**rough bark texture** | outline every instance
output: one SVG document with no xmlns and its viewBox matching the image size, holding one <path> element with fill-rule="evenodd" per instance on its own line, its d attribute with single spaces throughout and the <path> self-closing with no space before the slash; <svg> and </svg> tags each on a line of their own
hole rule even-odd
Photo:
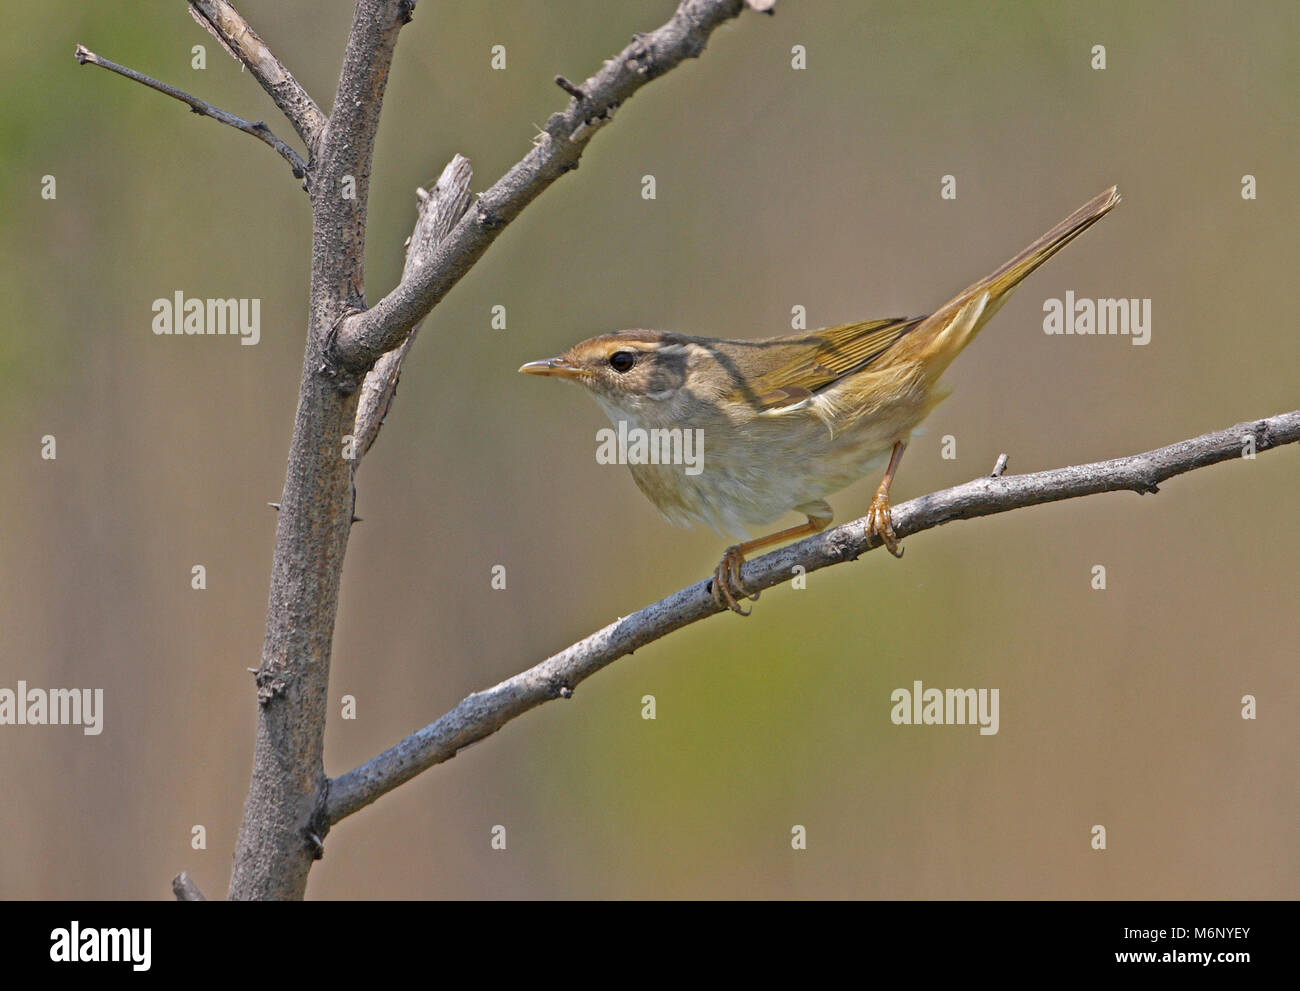
<svg viewBox="0 0 1300 991">
<path fill-rule="evenodd" d="M 322 814 L 328 783 L 323 770 L 323 744 L 331 651 L 342 565 L 352 522 L 354 500 L 352 478 L 357 456 L 352 436 L 359 396 L 360 377 L 335 374 L 325 359 L 339 319 L 361 305 L 367 205 L 374 140 L 396 37 L 414 5 L 404 0 L 358 0 L 333 112 L 319 139 L 319 155 L 309 165 L 313 226 L 313 257 L 307 342 L 285 486 L 280 505 L 262 661 L 257 677 L 259 707 L 252 779 L 238 842 L 229 894 L 232 899 L 297 899 L 303 897 L 310 865 L 322 854 L 321 842 L 328 828 Z"/>
</svg>

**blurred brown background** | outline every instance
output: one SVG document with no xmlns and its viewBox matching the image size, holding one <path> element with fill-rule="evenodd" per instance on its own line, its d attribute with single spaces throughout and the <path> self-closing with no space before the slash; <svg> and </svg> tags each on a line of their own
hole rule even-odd
<svg viewBox="0 0 1300 991">
<path fill-rule="evenodd" d="M 716 33 L 705 54 L 644 89 L 594 141 L 580 167 L 527 209 L 425 324 L 382 437 L 359 473 L 359 514 L 345 570 L 330 694 L 357 696 L 359 718 L 329 724 L 326 770 L 340 774 L 484 687 L 709 572 L 725 541 L 663 523 L 623 469 L 594 463 L 601 411 L 574 388 L 518 377 L 517 366 L 609 328 L 644 326 L 738 338 L 787 332 L 792 305 L 807 306 L 809 326 L 929 311 L 1113 182 L 1126 202 L 1027 282 L 947 376 L 954 389 L 905 458 L 895 494 L 901 500 L 987 473 L 1002 450 L 1017 473 L 1131 453 L 1300 405 L 1295 301 L 1300 12 L 1294 3 L 780 4 L 773 19 L 749 13 Z M 765 595 L 749 621 L 724 614 L 650 646 L 338 826 L 311 878 L 310 897 L 1280 898 L 1297 896 L 1297 455 L 1294 447 L 1172 479 L 1157 497 L 1111 494 L 955 525 L 911 538 L 901 563 L 879 553 Z M 0 897 L 161 898 L 182 868 L 212 897 L 223 897 L 248 779 L 269 566 L 301 359 L 309 265 L 308 200 L 272 151 L 145 88 L 73 60 L 75 42 L 293 136 L 257 84 L 171 1 L 10 5 L 3 39 L 0 391 L 7 469 L 0 477 L 0 686 L 103 687 L 108 711 L 98 738 L 71 727 L 0 727 Z M 566 100 L 551 77 L 583 79 L 638 32 L 661 25 L 673 3 L 516 0 L 455 4 L 424 0 L 398 46 L 375 162 L 367 277 L 372 301 L 396 280 L 419 186 L 458 151 L 471 158 L 482 190 L 525 152 L 539 125 Z M 350 3 L 246 0 L 240 9 L 327 111 L 351 16 Z M 918 679 L 928 686 L 1000 688 L 1001 732 L 892 726 L 889 693 Z M 153 336 L 151 301 L 184 294 L 262 299 L 262 342 Z M 1065 294 L 1152 298 L 1153 341 L 1044 336 L 1041 301 Z M 832 499 L 840 521 L 864 513 L 875 477 Z M 808 851 L 790 850 L 791 825 L 808 827 Z M 1089 849 L 1092 825 L 1108 827 L 1109 850 Z M 508 852 L 489 849 L 493 825 L 508 827 Z M 492 565 L 508 566 L 508 590 L 490 590 Z M 1259 698 L 1258 721 L 1239 718 L 1245 693 Z M 643 694 L 657 696 L 658 720 L 639 718 Z M 208 69 L 191 70 L 191 45 L 207 46 Z M 57 436 L 57 461 L 39 458 L 44 434 Z M 208 568 L 207 591 L 189 588 L 195 563 Z M 1258 177 L 1258 201 L 1239 195 L 1245 173 Z M 939 198 L 942 175 L 957 177 L 957 200 Z M 207 850 L 190 849 L 192 825 L 207 827 Z M 495 304 L 508 308 L 508 330 L 488 326 Z M 507 70 L 490 69 L 491 46 L 506 46 Z M 791 70 L 791 46 L 806 46 L 807 70 Z M 1092 565 L 1107 567 L 1108 589 L 1090 588 Z M 57 177 L 57 200 L 40 199 L 44 174 Z M 640 199 L 644 174 L 656 176 L 658 199 Z M 1107 69 L 1089 67 L 1094 44 L 1106 45 Z M 951 433 L 958 460 L 938 456 Z"/>
</svg>

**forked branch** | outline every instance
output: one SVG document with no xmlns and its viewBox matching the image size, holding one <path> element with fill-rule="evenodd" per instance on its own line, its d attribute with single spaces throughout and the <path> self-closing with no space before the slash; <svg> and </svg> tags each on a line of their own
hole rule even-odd
<svg viewBox="0 0 1300 991">
<path fill-rule="evenodd" d="M 409 332 L 477 261 L 503 228 L 560 176 L 577 168 L 581 156 L 595 132 L 612 118 L 617 109 L 649 81 L 664 74 L 686 59 L 700 56 L 714 28 L 739 15 L 746 5 L 745 0 L 683 0 L 669 22 L 649 33 L 640 35 L 580 86 L 567 85 L 571 100 L 564 110 L 552 115 L 530 152 L 484 193 L 424 263 L 405 273 L 398 286 L 367 310 L 341 322 L 333 356 L 341 367 L 355 371 L 368 368 L 379 356 L 401 345 Z M 753 0 L 760 9 L 771 8 L 767 0 Z"/>
<path fill-rule="evenodd" d="M 468 160 L 457 154 L 446 167 L 431 191 L 417 189 L 419 204 L 416 224 L 406 246 L 405 272 L 422 265 L 469 208 L 472 169 Z M 394 397 L 403 361 L 413 344 L 420 325 L 418 321 L 411 329 L 401 345 L 383 355 L 367 375 L 363 383 L 353 431 L 358 458 L 364 458 L 377 436 Z"/>
</svg>

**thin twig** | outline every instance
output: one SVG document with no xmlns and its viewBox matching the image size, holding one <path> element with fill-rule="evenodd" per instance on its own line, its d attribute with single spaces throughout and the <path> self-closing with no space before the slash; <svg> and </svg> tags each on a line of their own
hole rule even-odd
<svg viewBox="0 0 1300 991">
<path fill-rule="evenodd" d="M 225 0 L 189 0 L 191 14 L 233 55 L 243 63 L 288 119 L 309 149 L 313 151 L 328 120 L 311 97 L 275 56 L 242 16 Z"/>
<path fill-rule="evenodd" d="M 577 168 L 581 155 L 595 132 L 612 118 L 617 109 L 650 80 L 658 78 L 687 59 L 700 56 L 713 30 L 745 9 L 744 0 L 682 0 L 670 21 L 648 34 L 641 34 L 592 76 L 574 89 L 583 96 L 551 116 L 531 151 L 485 192 L 427 262 L 401 279 L 398 285 L 369 309 L 346 318 L 339 327 L 334 355 L 342 367 L 367 370 L 380 355 L 401 345 L 413 324 L 422 319 L 474 264 L 507 224 L 560 176 Z"/>
<path fill-rule="evenodd" d="M 559 87 L 571 96 L 580 101 L 588 99 L 585 92 L 562 75 L 556 75 L 554 81 Z"/>
<path fill-rule="evenodd" d="M 173 878 L 171 885 L 173 893 L 177 901 L 206 901 L 207 899 L 187 872 L 182 872 Z"/>
<path fill-rule="evenodd" d="M 615 622 L 535 666 L 487 690 L 469 696 L 442 717 L 366 763 L 329 782 L 326 812 L 329 823 L 338 822 L 426 769 L 454 757 L 459 750 L 487 736 L 526 711 L 558 697 L 569 697 L 577 684 L 614 661 L 682 627 L 723 611 L 713 598 L 706 579 Z M 1022 475 L 978 478 L 965 484 L 905 502 L 893 508 L 893 525 L 900 538 L 955 520 L 985 516 L 1033 505 L 1111 491 L 1156 492 L 1159 484 L 1170 477 L 1215 463 L 1242 458 L 1251 443 L 1255 452 L 1300 441 L 1300 410 L 1250 422 L 1131 457 Z M 808 572 L 852 560 L 880 545 L 878 538 L 868 537 L 865 517 L 815 535 L 746 563 L 741 576 L 746 587 L 760 590 L 789 581 L 797 565 Z"/>
<path fill-rule="evenodd" d="M 211 118 L 257 138 L 272 148 L 291 165 L 294 176 L 301 179 L 306 175 L 306 164 L 300 155 L 276 136 L 263 121 L 250 122 L 212 105 L 183 91 L 127 67 L 104 58 L 78 44 L 74 54 L 79 63 L 96 65 L 138 82 L 188 105 L 194 113 Z"/>
</svg>

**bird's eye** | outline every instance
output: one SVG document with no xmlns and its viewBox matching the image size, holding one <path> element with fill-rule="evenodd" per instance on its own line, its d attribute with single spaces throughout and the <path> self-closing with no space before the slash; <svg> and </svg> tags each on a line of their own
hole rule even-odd
<svg viewBox="0 0 1300 991">
<path fill-rule="evenodd" d="M 636 356 L 635 352 L 625 350 L 621 350 L 613 353 L 609 358 L 609 365 L 617 372 L 624 373 L 630 370 L 634 365 L 636 361 Z"/>
</svg>

